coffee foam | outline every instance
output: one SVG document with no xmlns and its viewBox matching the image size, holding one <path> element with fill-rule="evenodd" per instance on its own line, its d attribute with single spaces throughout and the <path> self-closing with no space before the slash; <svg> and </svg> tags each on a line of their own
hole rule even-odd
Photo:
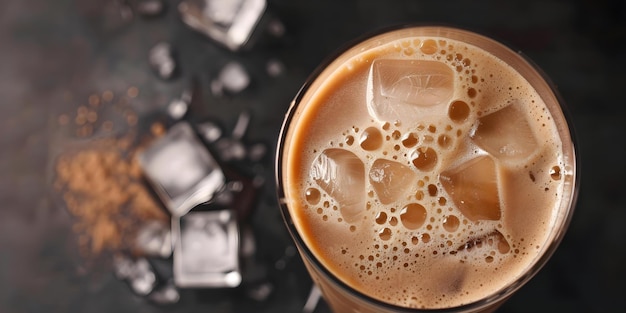
<svg viewBox="0 0 626 313">
<path fill-rule="evenodd" d="M 542 99 L 526 80 L 505 63 L 476 47 L 450 39 L 418 37 L 393 42 L 356 55 L 335 69 L 306 104 L 301 104 L 288 146 L 285 173 L 290 212 L 308 247 L 330 271 L 353 288 L 379 300 L 406 307 L 435 308 L 451 307 L 475 301 L 491 294 L 515 280 L 534 260 L 544 245 L 555 219 L 554 208 L 559 206 L 558 199 L 563 189 L 561 176 L 566 174 L 562 159 L 558 131 Z M 433 61 L 446 65 L 453 74 L 453 91 L 446 103 L 427 107 L 417 119 L 413 116 L 403 116 L 397 120 L 381 119 L 387 112 L 369 109 L 365 97 L 371 86 L 373 62 L 384 59 Z M 488 125 L 489 116 L 514 105 L 522 107 L 518 112 L 530 125 L 531 136 L 536 142 L 533 151 L 500 149 L 497 159 L 476 143 L 491 134 L 480 125 Z M 449 181 L 457 177 L 457 170 L 472 162 L 478 165 L 477 174 L 494 169 L 485 185 L 494 180 L 501 188 L 496 190 L 494 207 L 473 217 L 465 213 L 450 194 Z M 337 194 L 337 184 L 321 182 L 325 173 L 311 176 L 311 164 L 334 162 L 337 158 L 360 160 L 365 174 L 364 189 L 356 191 L 353 196 L 362 202 L 362 211 L 348 215 L 342 209 L 346 200 Z M 384 171 L 390 171 L 404 177 L 387 179 Z M 336 151 L 349 151 L 353 156 Z M 389 183 L 393 188 L 383 188 Z"/>
</svg>

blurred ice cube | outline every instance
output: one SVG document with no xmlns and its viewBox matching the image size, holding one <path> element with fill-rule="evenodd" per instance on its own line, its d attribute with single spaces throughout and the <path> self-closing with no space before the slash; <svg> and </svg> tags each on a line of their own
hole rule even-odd
<svg viewBox="0 0 626 313">
<path fill-rule="evenodd" d="M 248 160 L 249 159 L 254 162 L 258 162 L 259 161 L 267 154 L 267 150 L 268 150 L 266 145 L 262 143 L 257 143 L 250 146 L 247 152 L 248 156 Z"/>
<path fill-rule="evenodd" d="M 507 254 L 510 250 L 510 245 L 506 239 L 504 235 L 497 230 L 493 230 L 473 237 L 468 239 L 465 243 L 457 247 L 456 254 L 468 252 L 473 252 L 476 256 L 476 254 L 480 255 L 482 253 L 478 253 L 474 250 L 488 250 L 483 254 L 486 255 L 491 251 L 496 251 L 502 254 Z"/>
<path fill-rule="evenodd" d="M 141 258 L 134 260 L 124 256 L 119 255 L 114 258 L 114 271 L 118 279 L 126 280 L 134 292 L 139 295 L 146 295 L 150 293 L 156 285 L 156 276 L 149 263 L 145 258 Z"/>
<path fill-rule="evenodd" d="M 225 90 L 231 93 L 237 93 L 242 91 L 248 86 L 250 82 L 250 78 L 244 67 L 240 63 L 236 62 L 230 62 L 225 65 L 221 70 L 217 78 Z"/>
<path fill-rule="evenodd" d="M 201 137 L 208 143 L 212 143 L 218 140 L 222 135 L 222 131 L 220 127 L 216 124 L 211 122 L 205 122 L 198 124 L 196 127 Z"/>
<path fill-rule="evenodd" d="M 181 99 L 175 99 L 170 102 L 170 103 L 167 108 L 168 115 L 173 119 L 175 120 L 179 120 L 180 119 L 187 113 L 188 109 L 188 103 L 187 103 Z"/>
<path fill-rule="evenodd" d="M 176 235 L 176 245 L 174 251 L 174 280 L 177 286 L 184 287 L 235 287 L 239 285 L 242 279 L 239 268 L 239 230 L 233 214 L 229 209 L 219 211 L 193 211 L 178 219 L 172 218 L 172 228 Z"/>
<path fill-rule="evenodd" d="M 253 300 L 261 302 L 267 300 L 274 290 L 274 286 L 269 282 L 265 282 L 263 283 L 257 284 L 247 289 L 247 293 L 248 297 L 252 298 Z"/>
<path fill-rule="evenodd" d="M 210 18 L 215 22 L 222 25 L 230 25 L 234 20 L 244 0 L 209 0 L 205 1 L 206 5 L 204 9 L 203 13 Z"/>
<path fill-rule="evenodd" d="M 216 161 L 195 135 L 190 125 L 184 122 L 180 122 L 170 128 L 167 134 L 159 139 L 139 155 L 139 161 L 153 187 L 171 213 L 175 216 L 180 216 L 185 214 L 193 207 L 201 203 L 210 201 L 215 193 L 223 186 L 225 178 L 223 173 Z"/>
<path fill-rule="evenodd" d="M 278 19 L 273 19 L 267 24 L 267 29 L 270 34 L 275 37 L 282 37 L 285 33 L 285 28 L 283 23 Z"/>
<path fill-rule="evenodd" d="M 267 62 L 266 66 L 266 70 L 269 76 L 274 77 L 280 76 L 280 75 L 284 73 L 285 69 L 284 65 L 280 60 L 276 59 L 271 59 Z"/>
<path fill-rule="evenodd" d="M 166 258 L 170 256 L 172 252 L 172 242 L 171 233 L 168 225 L 165 225 L 157 221 L 152 221 L 144 224 L 138 231 L 136 242 L 136 247 L 141 251 L 147 255 L 156 256 Z"/>
<path fill-rule="evenodd" d="M 221 160 L 226 161 L 237 160 L 241 160 L 245 158 L 246 154 L 246 149 L 244 145 L 238 140 L 234 140 L 231 138 L 223 138 L 216 142 L 216 147 L 218 151 Z"/>
<path fill-rule="evenodd" d="M 230 138 L 223 138 L 216 142 L 216 148 L 220 156 L 221 160 L 226 161 L 237 160 L 241 160 L 245 158 L 247 152 L 245 147 L 241 140 L 245 134 L 247 130 L 249 124 L 250 118 L 250 114 L 244 111 L 239 116 Z"/>
<path fill-rule="evenodd" d="M 341 149 L 326 149 L 318 156 L 311 166 L 310 173 L 310 177 L 327 193 L 337 202 L 342 216 L 346 222 L 353 222 L 358 218 L 365 208 L 365 171 L 363 162 L 353 153 L 349 151 Z"/>
<path fill-rule="evenodd" d="M 538 149 L 539 145 L 537 140 L 527 120 L 527 116 L 521 105 L 520 100 L 513 100 L 505 107 L 497 111 L 479 118 L 477 127 L 471 136 L 472 140 L 480 147 L 498 159 L 505 161 L 517 161 L 526 159 Z"/>
<path fill-rule="evenodd" d="M 264 12 L 266 7 L 266 0 L 184 0 L 178 6 L 183 22 L 193 29 L 200 32 L 219 43 L 234 51 L 239 50 L 250 38 L 253 32 Z"/>
<path fill-rule="evenodd" d="M 172 100 L 168 105 L 166 109 L 169 116 L 175 121 L 182 119 L 187 113 L 190 107 L 194 106 L 194 102 L 202 103 L 202 95 L 199 89 L 197 81 L 193 78 L 190 85 L 185 88 L 182 93 L 180 97 Z"/>
<path fill-rule="evenodd" d="M 397 59 L 380 59 L 373 62 L 369 73 L 366 100 L 370 114 L 380 120 L 387 121 L 398 121 L 410 123 L 427 112 L 432 111 L 432 107 L 447 103 L 452 98 L 454 87 L 454 75 L 452 69 L 446 64 L 435 61 L 402 60 Z"/>
<path fill-rule="evenodd" d="M 480 156 L 466 162 L 455 168 L 444 171 L 440 175 L 440 181 L 443 187 L 463 215 L 471 221 L 486 220 L 499 220 L 501 216 L 499 188 L 497 169 L 495 162 L 490 156 Z"/>
<path fill-rule="evenodd" d="M 162 42 L 157 44 L 150 50 L 149 55 L 149 62 L 154 71 L 163 79 L 167 79 L 172 78 L 176 69 L 176 63 L 174 59 L 173 52 L 172 48 L 170 44 L 165 42 Z"/>
<path fill-rule="evenodd" d="M 113 268 L 116 278 L 122 280 L 130 277 L 133 271 L 133 262 L 130 258 L 123 255 L 114 255 L 113 262 Z"/>
<path fill-rule="evenodd" d="M 373 164 L 369 173 L 369 180 L 382 204 L 389 204 L 399 199 L 404 196 L 408 188 L 414 185 L 417 179 L 417 174 L 409 167 L 398 162 L 382 159 L 377 159 Z"/>
<path fill-rule="evenodd" d="M 249 112 L 245 111 L 244 111 L 239 114 L 238 119 L 234 128 L 232 132 L 232 138 L 239 140 L 243 138 L 248 128 L 251 117 Z"/>
<path fill-rule="evenodd" d="M 155 303 L 163 305 L 176 303 L 180 300 L 180 296 L 179 292 L 174 284 L 169 281 L 167 284 L 154 291 L 150 294 L 149 299 Z"/>
</svg>

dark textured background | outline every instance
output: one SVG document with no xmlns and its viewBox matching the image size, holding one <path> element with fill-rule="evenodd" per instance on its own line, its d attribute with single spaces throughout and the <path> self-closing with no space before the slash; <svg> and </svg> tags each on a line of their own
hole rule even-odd
<svg viewBox="0 0 626 313">
<path fill-rule="evenodd" d="M 0 313 L 9 312 L 299 312 L 311 284 L 297 258 L 289 262 L 285 270 L 274 278 L 276 291 L 266 303 L 258 304 L 242 298 L 240 291 L 183 291 L 181 301 L 174 306 L 158 307 L 131 293 L 125 284 L 115 279 L 107 266 L 87 267 L 78 252 L 69 214 L 49 197 L 50 166 L 59 144 L 56 116 L 75 110 L 91 93 L 112 90 L 118 94 L 130 86 L 139 86 L 140 96 L 132 104 L 141 115 L 163 109 L 170 99 L 179 96 L 187 77 L 197 76 L 207 94 L 209 80 L 223 64 L 233 59 L 242 62 L 250 72 L 254 84 L 241 94 L 226 98 L 207 97 L 204 106 L 196 109 L 197 116 L 210 116 L 231 128 L 240 110 L 248 109 L 253 117 L 247 140 L 267 142 L 273 148 L 287 105 L 309 73 L 331 52 L 351 39 L 384 26 L 401 23 L 442 23 L 468 28 L 495 37 L 528 55 L 550 76 L 562 94 L 573 117 L 582 164 L 580 197 L 570 229 L 550 263 L 502 307 L 501 312 L 626 312 L 626 186 L 625 182 L 626 68 L 626 5 L 620 0 L 556 1 L 305 1 L 269 0 L 271 10 L 287 27 L 283 39 L 260 43 L 247 52 L 230 53 L 182 25 L 172 1 L 165 15 L 154 19 L 137 19 L 117 29 L 105 23 L 99 10 L 105 0 L 0 0 Z M 269 261 L 277 260 L 290 242 L 274 203 L 273 183 L 267 184 L 253 220 L 261 251 Z M 178 50 L 182 76 L 170 82 L 161 81 L 150 71 L 146 57 L 149 49 L 160 40 L 170 41 Z M 283 61 L 287 71 L 277 78 L 268 78 L 264 66 L 271 57 Z M 264 161 L 271 182 L 271 156 Z"/>
</svg>

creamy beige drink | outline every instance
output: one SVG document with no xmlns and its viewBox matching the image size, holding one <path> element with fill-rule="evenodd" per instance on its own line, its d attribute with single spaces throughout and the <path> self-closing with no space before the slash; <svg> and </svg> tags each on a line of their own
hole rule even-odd
<svg viewBox="0 0 626 313">
<path fill-rule="evenodd" d="M 301 253 L 310 254 L 304 261 L 336 311 L 359 306 L 337 295 L 336 289 L 348 289 L 373 300 L 405 308 L 452 308 L 476 302 L 500 293 L 502 297 L 534 273 L 553 251 L 569 219 L 574 193 L 574 152 L 568 128 L 557 99 L 546 82 L 523 58 L 493 41 L 467 32 L 445 28 L 408 28 L 374 37 L 353 47 L 327 66 L 299 96 L 285 126 L 278 164 L 288 222 L 293 224 L 295 237 L 302 242 Z M 315 271 L 311 263 L 325 270 Z"/>
</svg>

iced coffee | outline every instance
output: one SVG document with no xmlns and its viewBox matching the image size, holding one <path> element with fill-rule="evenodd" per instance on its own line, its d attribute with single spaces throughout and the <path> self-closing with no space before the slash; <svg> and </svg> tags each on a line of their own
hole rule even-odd
<svg viewBox="0 0 626 313">
<path fill-rule="evenodd" d="M 280 199 L 286 221 L 308 268 L 332 308 L 338 312 L 371 312 L 455 308 L 469 310 L 490 308 L 513 292 L 538 271 L 555 249 L 569 221 L 576 192 L 575 155 L 571 135 L 558 98 L 544 78 L 526 59 L 491 39 L 462 30 L 438 27 L 415 27 L 394 30 L 374 36 L 351 47 L 317 72 L 295 99 L 285 122 L 280 140 L 277 167 Z"/>
</svg>

